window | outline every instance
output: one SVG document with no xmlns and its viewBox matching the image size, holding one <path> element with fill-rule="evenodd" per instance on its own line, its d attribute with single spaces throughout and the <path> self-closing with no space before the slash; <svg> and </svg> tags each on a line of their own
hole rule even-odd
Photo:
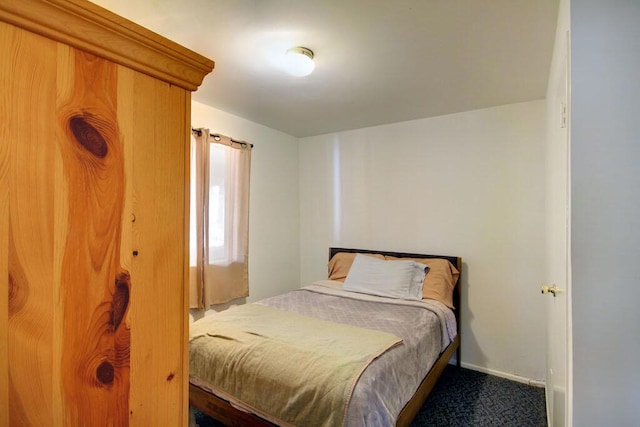
<svg viewBox="0 0 640 427">
<path fill-rule="evenodd" d="M 223 263 L 228 261 L 226 254 L 229 242 L 224 239 L 229 237 L 228 223 L 225 209 L 226 205 L 227 171 L 227 163 L 231 160 L 228 155 L 232 148 L 217 144 L 211 144 L 209 155 L 209 190 L 208 194 L 209 206 L 207 218 L 209 231 L 208 240 L 208 263 Z M 197 266 L 196 207 L 196 198 L 192 196 L 196 194 L 195 151 L 192 144 L 191 173 L 191 191 L 190 210 L 191 214 L 190 225 L 190 266 Z"/>
<path fill-rule="evenodd" d="M 191 153 L 191 179 L 190 260 L 191 306 L 200 308 L 248 295 L 248 227 L 249 179 L 251 144 L 239 143 L 220 135 L 209 135 L 207 129 L 195 133 Z"/>
</svg>

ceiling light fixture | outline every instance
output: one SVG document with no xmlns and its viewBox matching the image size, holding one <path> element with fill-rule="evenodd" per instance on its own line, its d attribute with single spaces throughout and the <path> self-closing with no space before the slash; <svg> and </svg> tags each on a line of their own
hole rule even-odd
<svg viewBox="0 0 640 427">
<path fill-rule="evenodd" d="M 313 59 L 315 54 L 310 49 L 303 47 L 294 47 L 287 50 L 285 64 L 285 68 L 288 73 L 294 76 L 300 76 L 298 77 L 309 75 L 314 70 L 315 66 Z"/>
</svg>

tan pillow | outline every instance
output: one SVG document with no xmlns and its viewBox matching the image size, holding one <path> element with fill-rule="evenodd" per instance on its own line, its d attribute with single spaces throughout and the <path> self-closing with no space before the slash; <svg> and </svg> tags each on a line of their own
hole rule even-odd
<svg viewBox="0 0 640 427">
<path fill-rule="evenodd" d="M 448 260 L 439 258 L 400 258 L 389 256 L 384 257 L 388 260 L 401 259 L 412 260 L 429 266 L 429 271 L 426 275 L 423 285 L 423 298 L 433 299 L 441 302 L 450 308 L 454 309 L 453 302 L 453 290 L 460 274 L 456 267 L 451 264 Z"/>
<path fill-rule="evenodd" d="M 329 268 L 329 280 L 335 280 L 339 281 L 344 282 L 347 275 L 355 258 L 356 253 L 339 252 L 334 255 L 329 262 L 328 266 Z M 384 256 L 380 254 L 362 254 L 364 255 L 384 260 Z"/>
</svg>

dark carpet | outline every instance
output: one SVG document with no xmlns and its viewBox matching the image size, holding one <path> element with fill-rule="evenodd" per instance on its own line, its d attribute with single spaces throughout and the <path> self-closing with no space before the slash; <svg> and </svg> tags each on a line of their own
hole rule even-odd
<svg viewBox="0 0 640 427">
<path fill-rule="evenodd" d="M 547 427 L 544 389 L 531 386 L 471 370 L 449 365 L 411 425 L 413 426 L 456 427 L 483 426 L 518 427 Z M 222 425 L 197 411 L 196 420 L 200 427 L 219 427 Z"/>
</svg>

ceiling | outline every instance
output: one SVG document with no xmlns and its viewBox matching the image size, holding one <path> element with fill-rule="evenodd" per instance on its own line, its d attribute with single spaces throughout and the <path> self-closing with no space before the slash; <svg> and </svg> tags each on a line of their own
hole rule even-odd
<svg viewBox="0 0 640 427">
<path fill-rule="evenodd" d="M 189 0 L 93 0 L 93 2 L 216 61 L 216 67 L 193 96 L 194 100 L 298 137 L 302 137 L 440 115 L 544 98 L 554 42 L 558 0 Z M 279 68 L 278 61 L 289 47 L 304 46 L 315 52 L 316 71 L 305 77 L 292 77 Z"/>
</svg>

